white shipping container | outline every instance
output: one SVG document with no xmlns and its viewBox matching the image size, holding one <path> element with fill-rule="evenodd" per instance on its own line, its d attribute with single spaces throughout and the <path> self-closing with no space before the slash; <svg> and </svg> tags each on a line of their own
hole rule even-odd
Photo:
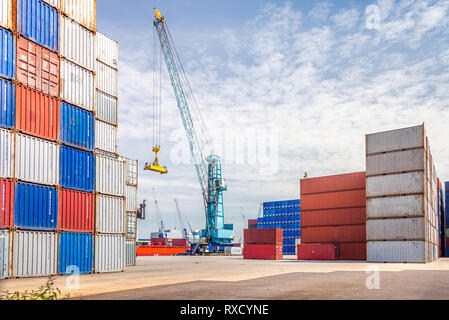
<svg viewBox="0 0 449 320">
<path fill-rule="evenodd" d="M 59 149 L 56 143 L 23 134 L 16 134 L 15 151 L 15 178 L 29 182 L 41 184 L 54 185 L 58 185 L 59 167 Z"/>
<path fill-rule="evenodd" d="M 108 94 L 112 96 L 117 97 L 118 93 L 117 90 L 118 74 L 117 70 L 114 69 L 99 61 L 96 61 L 96 85 L 97 89 Z"/>
<path fill-rule="evenodd" d="M 401 263 L 424 263 L 429 262 L 432 260 L 430 255 L 428 243 L 421 241 L 369 241 L 367 244 L 367 262 L 378 262 Z"/>
<path fill-rule="evenodd" d="M 125 195 L 126 211 L 134 212 L 137 211 L 138 207 L 137 202 L 137 187 L 133 186 L 125 185 Z"/>
<path fill-rule="evenodd" d="M 5 129 L 0 129 L 0 177 L 7 178 L 12 177 L 13 173 L 13 147 L 14 145 L 12 132 Z"/>
<path fill-rule="evenodd" d="M 59 1 L 61 0 L 41 0 L 44 2 L 50 5 L 51 6 L 52 6 L 59 9 L 60 6 Z"/>
<path fill-rule="evenodd" d="M 31 277 L 56 275 L 57 271 L 57 237 L 55 232 L 18 231 L 13 232 L 13 251 L 12 274 L 13 277 Z"/>
<path fill-rule="evenodd" d="M 60 68 L 61 87 L 60 85 L 61 98 L 66 101 L 77 106 L 93 112 L 94 107 L 94 77 L 92 72 L 62 58 Z"/>
<path fill-rule="evenodd" d="M 96 149 L 98 149 L 112 153 L 117 153 L 117 127 L 111 125 L 101 121 L 97 120 L 95 122 L 95 145 Z"/>
<path fill-rule="evenodd" d="M 100 193 L 119 196 L 124 196 L 124 164 L 121 160 L 114 158 L 106 156 L 100 155 L 96 155 L 96 191 Z"/>
<path fill-rule="evenodd" d="M 413 194 L 425 194 L 424 185 L 424 172 L 410 172 L 412 173 L 395 174 L 380 176 L 367 177 L 366 182 L 366 197 L 369 198 L 374 197 L 389 196 Z"/>
<path fill-rule="evenodd" d="M 117 125 L 117 121 L 118 105 L 117 98 L 97 90 L 96 93 L 97 98 L 96 101 L 96 116 L 98 119 L 113 125 Z"/>
<path fill-rule="evenodd" d="M 376 175 L 400 173 L 414 171 L 424 171 L 426 168 L 426 155 L 424 149 L 413 149 L 411 150 L 398 151 L 379 154 L 369 155 L 366 158 L 366 170 L 367 176 L 372 176 Z"/>
<path fill-rule="evenodd" d="M 126 223 L 126 235 L 127 239 L 136 239 L 137 233 L 137 217 L 135 212 L 127 212 L 126 214 L 127 218 Z"/>
<path fill-rule="evenodd" d="M 100 61 L 115 69 L 118 69 L 118 42 L 113 40 L 106 36 L 102 33 L 97 31 L 96 36 L 96 58 Z"/>
<path fill-rule="evenodd" d="M 366 135 L 366 154 L 368 155 L 378 153 L 401 150 L 405 149 L 420 148 L 424 148 L 425 144 L 425 130 L 423 125 L 411 127 Z"/>
<path fill-rule="evenodd" d="M 126 266 L 135 266 L 136 264 L 136 244 L 135 240 L 126 240 Z"/>
<path fill-rule="evenodd" d="M 125 230 L 124 199 L 119 197 L 110 196 L 102 195 L 98 195 L 96 199 L 96 231 L 102 233 L 115 233 L 124 234 Z"/>
<path fill-rule="evenodd" d="M 68 16 L 87 28 L 93 31 L 96 31 L 96 0 L 61 0 L 61 10 Z"/>
<path fill-rule="evenodd" d="M 367 204 L 367 219 L 391 218 L 412 217 L 425 217 L 425 204 L 423 195 L 410 195 L 408 196 L 398 196 L 375 198 L 367 199 L 366 206 Z"/>
<path fill-rule="evenodd" d="M 12 17 L 13 19 L 12 10 L 12 0 L 0 0 L 0 4 L 1 8 L 0 13 L 0 25 L 5 28 L 10 29 L 14 28 L 13 27 L 13 22 Z"/>
<path fill-rule="evenodd" d="M 5 279 L 9 277 L 9 267 L 10 247 L 10 234 L 9 230 L 0 230 L 0 280 Z"/>
<path fill-rule="evenodd" d="M 95 272 L 99 273 L 110 272 L 122 272 L 125 268 L 125 240 L 124 236 L 120 235 L 106 234 L 97 234 L 95 237 Z"/>
<path fill-rule="evenodd" d="M 138 162 L 137 160 L 124 157 L 120 157 L 125 163 L 125 184 L 133 186 L 137 186 L 138 178 L 137 180 L 138 174 Z"/>
<path fill-rule="evenodd" d="M 59 46 L 60 54 L 65 58 L 89 70 L 94 71 L 95 67 L 95 34 L 91 31 L 83 27 L 76 22 L 63 16 L 60 16 L 59 31 Z"/>
<path fill-rule="evenodd" d="M 366 233 L 367 241 L 400 240 L 400 241 L 407 240 L 419 240 L 426 241 L 426 234 L 425 234 L 428 224 L 425 218 L 401 218 L 399 219 L 381 219 L 367 220 L 366 225 Z"/>
</svg>

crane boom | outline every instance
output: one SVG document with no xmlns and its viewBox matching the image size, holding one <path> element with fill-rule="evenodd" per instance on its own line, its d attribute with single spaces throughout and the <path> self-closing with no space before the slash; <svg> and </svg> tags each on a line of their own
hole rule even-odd
<svg viewBox="0 0 449 320">
<path fill-rule="evenodd" d="M 159 231 L 159 236 L 160 238 L 164 238 L 164 232 L 165 228 L 164 225 L 160 212 L 158 202 L 156 195 L 156 191 L 154 187 L 153 188 L 153 195 L 155 207 L 156 217 L 158 223 Z"/>
</svg>

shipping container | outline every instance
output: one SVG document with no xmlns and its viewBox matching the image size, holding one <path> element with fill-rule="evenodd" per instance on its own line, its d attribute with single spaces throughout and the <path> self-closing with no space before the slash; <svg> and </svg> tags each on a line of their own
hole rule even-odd
<svg viewBox="0 0 449 320">
<path fill-rule="evenodd" d="M 366 241 L 366 228 L 365 224 L 361 225 L 337 226 L 311 227 L 301 227 L 301 239 L 302 243 L 341 243 L 362 242 Z"/>
<path fill-rule="evenodd" d="M 168 244 L 168 239 L 166 238 L 151 238 L 151 245 L 155 245 L 158 246 L 156 245 L 164 246 Z"/>
<path fill-rule="evenodd" d="M 45 47 L 55 52 L 58 52 L 59 17 L 57 9 L 40 0 L 17 0 L 17 32 L 21 34 L 25 37 L 35 42 L 41 46 Z"/>
<path fill-rule="evenodd" d="M 412 172 L 410 173 L 395 174 L 380 176 L 367 177 L 366 188 L 366 198 L 390 196 L 397 196 L 409 194 L 425 194 L 425 180 L 424 172 Z"/>
<path fill-rule="evenodd" d="M 0 178 L 0 227 L 1 229 L 5 228 L 9 228 L 13 226 L 14 220 L 14 193 L 15 189 L 14 186 L 14 182 L 8 179 L 4 179 Z"/>
<path fill-rule="evenodd" d="M 96 117 L 100 120 L 108 123 L 113 125 L 117 125 L 118 103 L 117 98 L 97 90 L 96 93 Z"/>
<path fill-rule="evenodd" d="M 95 120 L 95 145 L 96 149 L 98 149 L 109 152 L 114 154 L 117 153 L 117 127 L 98 120 Z"/>
<path fill-rule="evenodd" d="M 364 207 L 366 204 L 365 189 L 361 189 L 359 190 L 342 191 L 334 192 L 329 192 L 324 194 L 320 193 L 316 194 L 307 194 L 301 196 L 301 211 L 313 210 L 332 209 L 344 208 L 357 207 Z"/>
<path fill-rule="evenodd" d="M 12 0 L 0 0 L 0 8 L 1 6 L 0 15 L 0 26 L 10 30 L 13 30 L 14 26 L 12 10 Z"/>
<path fill-rule="evenodd" d="M 118 52 L 119 54 L 118 46 L 118 42 L 113 40 L 106 36 L 102 33 L 97 31 L 96 36 L 96 57 L 98 60 L 115 69 L 118 69 Z"/>
<path fill-rule="evenodd" d="M 366 242 L 361 242 L 363 243 L 341 243 L 339 246 L 339 259 L 342 260 L 366 260 L 367 250 L 367 246 Z"/>
<path fill-rule="evenodd" d="M 68 145 L 85 149 L 90 151 L 94 149 L 95 136 L 94 117 L 93 113 L 87 111 L 67 103 L 61 103 L 60 136 L 61 142 Z"/>
<path fill-rule="evenodd" d="M 0 230 L 0 280 L 5 279 L 9 277 L 9 273 L 10 265 L 9 263 L 10 259 L 10 234 L 9 230 Z"/>
<path fill-rule="evenodd" d="M 14 227 L 25 230 L 35 230 L 52 231 L 57 229 L 58 225 L 58 193 L 56 188 L 46 186 L 23 183 L 16 183 L 15 186 L 14 221 Z"/>
<path fill-rule="evenodd" d="M 367 176 L 372 176 L 379 175 L 400 173 L 416 171 L 424 171 L 426 168 L 426 153 L 424 149 L 414 149 L 410 150 L 398 151 L 369 155 L 366 158 Z"/>
<path fill-rule="evenodd" d="M 1 149 L 0 156 L 0 177 L 8 178 L 13 176 L 13 160 L 14 148 L 13 135 L 11 131 L 4 129 L 0 129 L 0 151 Z"/>
<path fill-rule="evenodd" d="M 255 226 L 257 227 L 257 219 L 248 219 L 248 227 Z"/>
<path fill-rule="evenodd" d="M 384 197 L 367 199 L 367 214 L 368 219 L 393 218 L 398 218 L 421 217 L 425 216 L 425 200 L 423 195 L 405 195 L 407 196 Z"/>
<path fill-rule="evenodd" d="M 22 134 L 16 134 L 15 145 L 15 178 L 29 182 L 40 184 L 58 185 L 59 159 L 58 145 L 55 143 Z"/>
<path fill-rule="evenodd" d="M 66 15 L 85 27 L 93 31 L 96 31 L 96 0 L 62 0 L 60 1 L 62 13 Z"/>
<path fill-rule="evenodd" d="M 0 67 L 0 75 L 14 80 L 15 75 L 16 53 L 16 41 L 13 33 L 5 29 L 0 28 L 0 48 L 1 52 Z"/>
<path fill-rule="evenodd" d="M 244 244 L 278 244 L 283 245 L 283 230 L 278 228 L 274 229 L 244 229 Z"/>
<path fill-rule="evenodd" d="M 342 174 L 338 175 L 328 176 L 313 178 L 301 179 L 300 182 L 301 191 L 301 195 L 310 194 L 330 192 L 350 190 L 360 189 L 364 189 L 366 184 L 365 179 L 366 172 L 358 172 L 356 173 Z M 302 201 L 302 195 L 301 198 Z"/>
<path fill-rule="evenodd" d="M 412 127 L 399 129 L 366 135 L 366 153 L 367 155 L 379 153 L 410 149 L 425 148 L 425 134 L 424 125 L 421 125 Z"/>
<path fill-rule="evenodd" d="M 425 263 L 431 261 L 429 248 L 424 241 L 375 241 L 367 243 L 367 262 L 403 263 Z"/>
<path fill-rule="evenodd" d="M 97 89 L 114 97 L 118 97 L 117 85 L 118 87 L 118 72 L 114 69 L 99 61 L 96 61 L 96 85 Z"/>
<path fill-rule="evenodd" d="M 326 210 L 302 211 L 300 216 L 301 222 L 301 227 L 326 226 L 349 225 L 358 225 L 366 223 L 366 207 L 356 207 L 354 208 L 330 209 Z"/>
<path fill-rule="evenodd" d="M 243 253 L 244 259 L 250 259 L 271 260 L 283 260 L 283 246 L 274 244 L 246 244 L 243 249 Z"/>
<path fill-rule="evenodd" d="M 2 78 L 0 78 L 0 84 L 1 88 L 0 95 L 0 102 L 1 106 L 0 117 L 0 127 L 9 128 L 15 128 L 16 112 L 16 85 L 10 81 Z"/>
<path fill-rule="evenodd" d="M 46 95 L 39 91 L 21 85 L 17 85 L 16 90 L 16 128 L 20 131 L 24 133 L 48 140 L 57 141 L 59 138 L 59 122 L 60 104 L 58 99 L 49 95 Z"/>
<path fill-rule="evenodd" d="M 124 196 L 124 163 L 118 159 L 100 155 L 96 155 L 96 191 L 105 194 L 120 196 Z"/>
<path fill-rule="evenodd" d="M 137 218 L 136 213 L 132 212 L 127 212 L 126 215 L 126 235 L 127 239 L 136 239 L 137 235 Z"/>
<path fill-rule="evenodd" d="M 56 275 L 57 273 L 57 234 L 53 232 L 21 231 L 15 231 L 13 234 L 13 242 L 12 277 L 34 277 Z"/>
<path fill-rule="evenodd" d="M 138 180 L 138 161 L 136 160 L 124 157 L 120 157 L 120 159 L 124 161 L 125 173 L 125 181 L 126 185 L 135 186 L 137 186 Z"/>
<path fill-rule="evenodd" d="M 401 240 L 426 240 L 426 225 L 427 221 L 423 218 L 401 218 L 399 219 L 380 219 L 368 220 L 366 223 L 366 235 L 368 241 Z"/>
<path fill-rule="evenodd" d="M 123 235 L 107 234 L 97 234 L 95 237 L 95 272 L 99 273 L 112 272 L 119 272 L 125 270 L 125 239 Z"/>
<path fill-rule="evenodd" d="M 126 240 L 126 266 L 135 266 L 136 264 L 136 255 L 137 257 L 136 248 L 136 244 L 135 240 Z"/>
<path fill-rule="evenodd" d="M 125 234 L 125 226 L 124 199 L 120 197 L 109 196 L 105 195 L 97 195 L 96 202 L 96 231 L 102 233 L 116 233 Z"/>
<path fill-rule="evenodd" d="M 30 88 L 37 90 L 54 97 L 59 97 L 60 67 L 60 61 L 57 53 L 53 52 L 30 41 L 25 38 L 19 36 L 17 39 L 17 70 L 16 77 L 19 82 Z"/>
<path fill-rule="evenodd" d="M 85 28 L 76 22 L 61 15 L 60 22 L 60 32 L 59 41 L 60 54 L 65 58 L 73 62 L 90 71 L 94 71 L 95 65 L 95 33 Z"/>
<path fill-rule="evenodd" d="M 93 235 L 89 233 L 83 233 L 61 232 L 59 240 L 59 249 L 58 272 L 60 274 L 87 274 L 93 272 L 93 251 L 94 247 L 93 240 Z"/>
<path fill-rule="evenodd" d="M 41 0 L 44 2 L 58 9 L 59 9 L 60 6 L 59 1 L 61 0 Z"/>
<path fill-rule="evenodd" d="M 298 260 L 338 260 L 336 246 L 333 244 L 299 244 L 297 247 L 297 256 Z"/>
<path fill-rule="evenodd" d="M 61 98 L 67 102 L 92 112 L 94 109 L 94 76 L 92 72 L 62 58 L 61 63 L 61 83 L 60 94 Z"/>
<path fill-rule="evenodd" d="M 58 222 L 60 230 L 75 232 L 87 232 L 92 233 L 94 230 L 95 194 L 80 191 L 65 189 L 59 189 Z"/>
<path fill-rule="evenodd" d="M 93 153 L 86 151 L 66 146 L 60 145 L 60 166 L 59 164 L 60 171 L 59 175 L 60 177 L 59 182 L 60 186 L 81 191 L 91 192 L 95 191 L 95 172 L 94 174 L 95 166 L 95 157 Z"/>
<path fill-rule="evenodd" d="M 137 187 L 133 186 L 125 185 L 125 201 L 126 211 L 134 212 L 137 211 L 138 204 L 137 203 Z"/>
<path fill-rule="evenodd" d="M 187 247 L 188 243 L 187 239 L 172 239 L 172 246 L 176 246 Z"/>
</svg>

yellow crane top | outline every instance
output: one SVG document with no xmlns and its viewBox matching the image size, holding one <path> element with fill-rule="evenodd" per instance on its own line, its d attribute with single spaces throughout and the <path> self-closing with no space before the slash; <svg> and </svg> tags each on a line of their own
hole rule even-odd
<svg viewBox="0 0 449 320">
<path fill-rule="evenodd" d="M 165 23 L 165 19 L 164 18 L 161 14 L 159 10 L 155 9 L 154 8 L 155 18 L 163 23 Z"/>
</svg>

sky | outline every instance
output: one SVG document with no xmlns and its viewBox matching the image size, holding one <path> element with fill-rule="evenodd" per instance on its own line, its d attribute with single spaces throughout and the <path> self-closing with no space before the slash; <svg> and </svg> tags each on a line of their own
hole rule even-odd
<svg viewBox="0 0 449 320">
<path fill-rule="evenodd" d="M 148 198 L 147 220 L 138 222 L 138 237 L 146 238 L 157 229 L 151 188 L 156 187 L 161 213 L 166 226 L 179 229 L 174 198 L 178 197 L 181 209 L 195 230 L 203 228 L 205 221 L 201 190 L 193 165 L 189 159 L 188 145 L 166 69 L 162 70 L 162 125 L 160 162 L 168 167 L 169 174 L 163 176 L 142 170 L 145 162 L 153 160 L 152 102 L 153 96 L 153 7 L 157 7 L 165 17 L 217 153 L 223 156 L 223 174 L 230 189 L 224 193 L 225 223 L 235 223 L 237 241 L 243 225 L 242 211 L 248 219 L 257 217 L 260 202 L 300 198 L 299 181 L 307 171 L 309 177 L 365 171 L 365 134 L 425 124 L 438 176 L 443 182 L 449 179 L 449 1 L 412 0 L 344 1 L 235 1 L 171 0 L 159 1 L 137 0 L 97 0 L 97 29 L 119 42 L 119 153 L 140 160 L 138 202 Z"/>
</svg>

